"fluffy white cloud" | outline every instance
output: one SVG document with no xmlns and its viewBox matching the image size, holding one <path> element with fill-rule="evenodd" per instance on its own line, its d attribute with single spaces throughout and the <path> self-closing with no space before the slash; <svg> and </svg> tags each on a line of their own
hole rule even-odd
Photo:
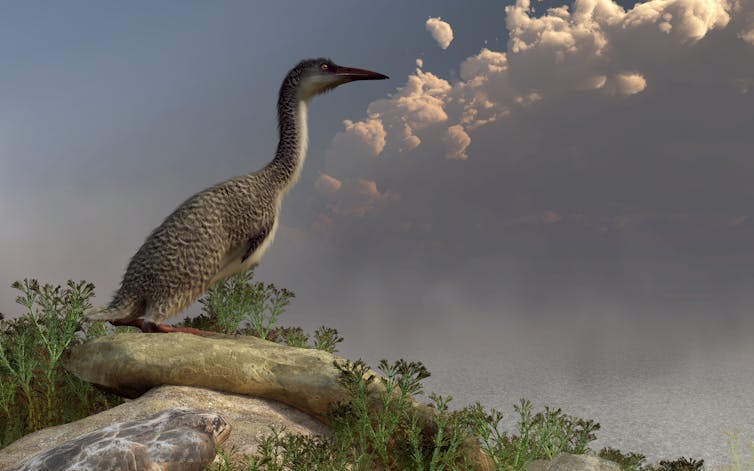
<svg viewBox="0 0 754 471">
<path fill-rule="evenodd" d="M 452 88 L 449 82 L 431 73 L 416 69 L 415 73 L 410 75 L 406 83 L 403 87 L 398 88 L 397 93 L 390 98 L 378 100 L 369 105 L 368 112 L 373 118 L 382 121 L 394 136 L 398 136 L 399 141 L 397 146 L 399 150 L 411 150 L 420 144 L 421 140 L 415 132 L 428 126 L 448 121 L 448 116 L 445 110 L 448 94 Z"/>
<path fill-rule="evenodd" d="M 387 192 L 380 192 L 375 181 L 364 179 L 353 179 L 345 181 L 337 193 L 337 198 L 334 204 L 331 208 L 332 213 L 339 216 L 362 217 L 369 212 L 376 211 L 382 209 L 386 203 L 393 199 L 397 198 L 397 195 Z"/>
<path fill-rule="evenodd" d="M 726 28 L 734 14 L 744 19 L 740 24 L 749 25 L 742 0 L 650 0 L 626 10 L 612 0 L 575 0 L 573 4 L 548 9 L 541 15 L 534 15 L 530 0 L 519 0 L 505 8 L 509 40 L 506 52 L 484 48 L 460 63 L 459 79 L 452 83 L 422 68 L 423 61 L 417 60 L 418 67 L 392 96 L 372 102 L 368 108 L 368 118 L 360 122 L 346 122 L 346 129 L 335 137 L 331 149 L 333 154 L 342 153 L 347 135 L 354 143 L 360 142 L 375 154 L 386 151 L 411 151 L 428 138 L 445 146 L 445 158 L 465 159 L 475 129 L 506 117 L 522 107 L 531 106 L 556 94 L 589 91 L 598 91 L 608 96 L 625 97 L 642 93 L 653 78 L 641 69 L 648 59 L 655 64 L 674 57 L 701 40 L 712 30 Z M 359 127 L 360 123 L 369 128 L 382 124 L 379 145 L 375 145 L 375 135 L 366 133 Z M 442 20 L 430 18 L 426 25 L 431 32 L 441 31 Z M 754 27 L 745 26 L 739 36 L 746 41 L 754 40 Z"/>
<path fill-rule="evenodd" d="M 456 124 L 446 129 L 443 139 L 443 142 L 446 147 L 446 158 L 461 160 L 466 160 L 468 156 L 465 151 L 472 141 L 469 136 L 461 125 Z"/>
<path fill-rule="evenodd" d="M 450 24 L 438 18 L 430 18 L 425 23 L 426 30 L 429 31 L 433 38 L 442 49 L 447 49 L 449 46 L 453 39 L 453 32 Z"/>
<path fill-rule="evenodd" d="M 367 163 L 383 152 L 386 142 L 386 131 L 383 125 L 383 121 L 379 116 L 371 115 L 367 119 L 355 122 L 348 120 L 343 121 L 344 129 L 338 132 L 331 142 L 326 155 L 326 170 L 331 173 L 335 171 L 341 178 L 358 176 L 363 170 Z"/>
<path fill-rule="evenodd" d="M 744 9 L 743 2 L 740 3 L 737 8 L 741 13 L 743 25 L 738 34 L 739 38 L 753 46 L 754 46 L 754 2 L 749 2 L 746 6 L 746 10 Z"/>
<path fill-rule="evenodd" d="M 352 148 L 354 153 L 360 153 L 375 156 L 380 154 L 385 146 L 385 140 L 386 134 L 381 120 L 374 116 L 362 121 L 354 122 L 350 120 L 343 120 L 345 131 L 338 132 L 333 140 L 333 145 L 346 146 Z"/>
<path fill-rule="evenodd" d="M 751 29 L 745 30 L 743 30 L 740 34 L 739 32 L 739 37 L 743 40 L 749 43 L 753 46 L 754 46 L 754 25 L 752 25 Z"/>
<path fill-rule="evenodd" d="M 627 96 L 642 92 L 646 87 L 646 80 L 641 74 L 635 73 L 624 73 L 620 74 L 617 74 L 604 81 L 598 88 L 604 87 L 605 93 L 609 95 L 618 95 Z"/>
<path fill-rule="evenodd" d="M 342 185 L 341 181 L 329 175 L 325 174 L 321 174 L 315 182 L 315 189 L 320 193 L 326 196 L 330 196 L 336 194 Z"/>
<path fill-rule="evenodd" d="M 340 216 L 361 217 L 370 212 L 382 209 L 387 202 L 397 198 L 396 194 L 389 192 L 382 192 L 378 189 L 376 181 L 358 178 L 342 181 L 327 174 L 321 174 L 315 182 L 315 187 L 319 193 L 328 198 L 331 203 L 328 208 L 328 214 L 322 213 L 315 222 L 315 227 L 318 231 L 330 225 L 333 221 L 333 216 Z"/>
<path fill-rule="evenodd" d="M 754 2 L 750 0 L 731 0 L 733 3 L 733 9 L 736 20 L 737 35 L 740 39 L 753 46 L 754 46 Z"/>
</svg>

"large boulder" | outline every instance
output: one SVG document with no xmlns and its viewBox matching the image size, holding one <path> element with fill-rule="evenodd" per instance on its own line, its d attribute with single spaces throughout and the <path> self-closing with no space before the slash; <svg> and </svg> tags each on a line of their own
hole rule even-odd
<svg viewBox="0 0 754 471">
<path fill-rule="evenodd" d="M 200 471 L 214 460 L 216 453 L 216 446 L 227 438 L 231 429 L 227 422 L 220 415 L 201 410 L 180 408 L 166 410 L 139 420 L 116 423 L 67 441 L 59 445 L 35 455 L 13 467 L 8 471 L 53 471 L 69 469 L 156 471 Z"/>
<path fill-rule="evenodd" d="M 331 405 L 348 400 L 348 394 L 338 381 L 340 373 L 333 363 L 347 360 L 323 351 L 286 346 L 253 337 L 200 336 L 181 333 L 159 334 L 134 333 L 101 337 L 74 347 L 70 350 L 65 363 L 67 369 L 82 379 L 128 397 L 135 397 L 154 387 L 167 384 L 193 386 L 270 399 L 285 403 L 326 423 Z M 481 452 L 477 439 L 471 438 L 464 444 L 463 453 L 475 469 L 491 470 L 495 467 L 489 456 Z M 414 409 L 420 426 L 429 434 L 436 426 L 436 410 L 414 401 Z M 374 406 L 378 406 L 386 388 L 381 381 L 370 382 L 368 391 Z"/>
<path fill-rule="evenodd" d="M 123 396 L 135 398 L 154 387 L 164 385 L 181 385 L 201 387 L 227 392 L 271 399 L 290 405 L 321 420 L 326 420 L 328 409 L 333 402 L 345 400 L 348 396 L 337 380 L 339 372 L 332 363 L 342 359 L 324 351 L 286 346 L 254 337 L 235 337 L 220 335 L 209 337 L 182 333 L 152 334 L 132 333 L 101 337 L 73 347 L 68 353 L 65 363 L 66 368 L 80 378 Z"/>
<path fill-rule="evenodd" d="M 327 427 L 305 414 L 289 406 L 275 401 L 206 389 L 183 386 L 163 386 L 151 390 L 137 399 L 125 403 L 95 415 L 90 416 L 75 422 L 45 429 L 23 437 L 0 451 L 0 469 L 16 464 L 30 456 L 57 446 L 114 423 L 139 420 L 161 411 L 184 407 L 195 409 L 203 409 L 222 416 L 232 428 L 232 432 L 223 445 L 224 449 L 240 455 L 256 453 L 258 437 L 269 433 L 271 425 L 277 428 L 284 427 L 290 433 L 327 435 L 328 431 Z"/>
<path fill-rule="evenodd" d="M 587 455 L 578 455 L 566 453 L 561 453 L 551 461 L 545 460 L 536 460 L 527 464 L 526 471 L 621 471 L 621 467 L 617 463 L 598 457 Z"/>
</svg>

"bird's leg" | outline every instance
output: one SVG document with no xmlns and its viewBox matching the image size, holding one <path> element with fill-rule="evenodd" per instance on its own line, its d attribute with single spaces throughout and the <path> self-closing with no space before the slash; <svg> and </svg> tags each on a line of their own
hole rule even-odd
<svg viewBox="0 0 754 471">
<path fill-rule="evenodd" d="M 215 335 L 217 332 L 206 331 L 189 327 L 173 327 L 166 324 L 157 324 L 153 322 L 144 320 L 141 326 L 142 331 L 146 333 L 166 333 L 179 332 L 197 335 Z"/>
<path fill-rule="evenodd" d="M 112 325 L 117 326 L 130 326 L 138 328 L 143 330 L 143 319 L 131 319 L 129 320 L 113 320 L 109 321 Z"/>
<path fill-rule="evenodd" d="M 188 333 L 196 335 L 213 335 L 218 333 L 187 327 L 174 327 L 164 324 L 159 324 L 141 319 L 133 319 L 131 320 L 119 320 L 109 321 L 116 326 L 129 326 L 136 327 L 146 333 L 162 333 L 179 332 Z"/>
</svg>

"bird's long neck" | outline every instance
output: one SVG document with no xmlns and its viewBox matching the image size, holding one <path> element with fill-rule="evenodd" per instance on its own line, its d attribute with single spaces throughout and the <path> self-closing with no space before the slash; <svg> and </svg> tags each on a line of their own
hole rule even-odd
<svg viewBox="0 0 754 471">
<path fill-rule="evenodd" d="M 270 176 L 277 190 L 284 193 L 297 181 L 304 163 L 308 143 L 307 124 L 307 116 L 308 100 L 302 99 L 293 80 L 285 80 L 280 91 L 278 103 L 278 119 L 279 141 L 275 157 L 265 169 Z"/>
</svg>

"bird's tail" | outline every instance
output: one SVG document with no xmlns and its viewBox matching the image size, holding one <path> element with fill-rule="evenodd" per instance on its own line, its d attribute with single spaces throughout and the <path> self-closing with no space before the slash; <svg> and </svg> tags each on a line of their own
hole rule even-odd
<svg viewBox="0 0 754 471">
<path fill-rule="evenodd" d="M 90 320 L 97 321 L 108 321 L 128 319 L 132 317 L 137 307 L 137 303 L 133 301 L 126 301 L 114 300 L 108 307 L 96 309 L 85 314 L 85 317 Z"/>
</svg>

